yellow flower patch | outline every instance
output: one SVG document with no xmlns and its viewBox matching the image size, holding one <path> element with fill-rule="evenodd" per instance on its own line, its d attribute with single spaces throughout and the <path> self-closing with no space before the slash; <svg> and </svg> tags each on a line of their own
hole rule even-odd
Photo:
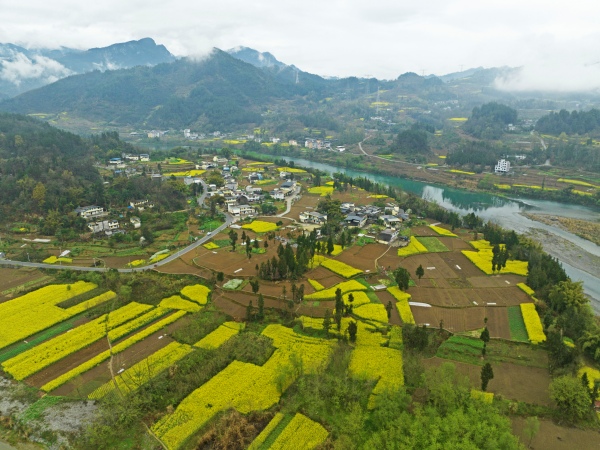
<svg viewBox="0 0 600 450">
<path fill-rule="evenodd" d="M 538 314 L 533 303 L 523 303 L 520 305 L 523 318 L 527 331 L 530 341 L 534 344 L 543 343 L 546 339 L 540 319 Z"/>
<path fill-rule="evenodd" d="M 243 329 L 245 325 L 244 323 L 230 322 L 226 322 L 215 330 L 193 345 L 196 347 L 207 349 L 214 349 L 218 348 L 234 336 L 238 334 Z"/>
<path fill-rule="evenodd" d="M 472 389 L 471 392 L 471 398 L 485 403 L 492 404 L 493 402 L 494 397 L 494 393 L 481 391 L 479 390 Z"/>
<path fill-rule="evenodd" d="M 168 345 L 135 364 L 120 374 L 116 376 L 114 380 L 109 381 L 89 394 L 88 398 L 92 400 L 98 400 L 115 391 L 115 383 L 122 394 L 126 395 L 142 386 L 194 350 L 189 345 L 173 342 Z"/>
<path fill-rule="evenodd" d="M 333 186 L 315 186 L 317 187 L 312 187 L 307 190 L 311 194 L 317 194 L 321 196 L 326 196 L 333 193 L 334 189 Z"/>
<path fill-rule="evenodd" d="M 429 225 L 429 229 L 430 228 L 434 231 L 440 235 L 450 237 L 457 237 L 457 235 L 450 231 L 441 227 L 440 227 L 433 225 Z"/>
<path fill-rule="evenodd" d="M 529 286 L 524 283 L 517 283 L 517 287 L 518 287 L 528 295 L 532 297 L 534 297 L 535 293 L 535 291 L 529 287 Z"/>
<path fill-rule="evenodd" d="M 58 361 L 88 346 L 106 336 L 107 332 L 151 309 L 151 305 L 145 305 L 132 302 L 119 309 L 80 326 L 67 333 L 60 335 L 26 351 L 6 361 L 1 365 L 4 371 L 11 374 L 16 380 L 21 380 L 30 376 Z"/>
<path fill-rule="evenodd" d="M 306 173 L 306 170 L 297 168 L 287 167 L 280 167 L 276 169 L 281 172 L 283 171 L 291 173 Z"/>
<path fill-rule="evenodd" d="M 372 320 L 383 323 L 388 323 L 388 319 L 387 312 L 383 304 L 368 303 L 354 308 L 353 313 L 357 316 L 364 319 L 368 320 Z"/>
<path fill-rule="evenodd" d="M 320 291 L 324 289 L 324 286 L 317 281 L 318 280 L 308 279 L 309 284 L 313 287 L 315 291 Z"/>
<path fill-rule="evenodd" d="M 357 291 L 366 291 L 367 287 L 361 283 L 355 280 L 350 280 L 345 282 L 339 283 L 335 285 L 330 288 L 326 289 L 307 295 L 305 295 L 305 299 L 312 300 L 320 300 L 331 299 L 335 298 L 335 293 L 338 288 L 341 289 L 342 295 L 348 292 Z"/>
<path fill-rule="evenodd" d="M 208 301 L 208 296 L 210 292 L 211 292 L 209 288 L 203 285 L 197 284 L 195 285 L 187 286 L 180 290 L 181 294 L 185 296 L 191 300 L 201 305 L 205 305 Z"/>
<path fill-rule="evenodd" d="M 91 299 L 78 304 L 65 310 L 71 316 L 79 314 L 88 310 L 89 309 L 116 298 L 116 294 L 112 291 L 108 291 L 104 293 Z"/>
<path fill-rule="evenodd" d="M 366 305 L 372 302 L 364 291 L 357 291 L 349 293 L 343 295 L 343 300 L 346 305 L 352 305 L 356 308 L 362 305 Z M 351 304 L 349 301 L 349 296 L 351 293 L 353 296 L 353 301 Z"/>
<path fill-rule="evenodd" d="M 300 449 L 307 450 L 311 450 L 321 445 L 327 438 L 329 433 L 323 426 L 318 423 L 313 421 L 300 413 L 296 413 L 294 417 L 285 428 L 269 448 L 271 450 L 295 450 Z"/>
<path fill-rule="evenodd" d="M 403 323 L 415 324 L 415 320 L 408 302 L 411 297 L 411 295 L 401 290 L 396 286 L 387 288 L 387 291 L 391 294 L 398 300 L 396 306 Z"/>
<path fill-rule="evenodd" d="M 283 392 L 300 376 L 300 372 L 294 369 L 292 361 L 296 356 L 301 359 L 304 373 L 314 373 L 324 367 L 331 353 L 334 343 L 328 340 L 313 338 L 296 334 L 293 330 L 279 325 L 269 325 L 263 330 L 262 334 L 272 339 L 276 350 L 267 362 L 262 366 L 238 361 L 234 361 L 210 380 L 193 392 L 181 402 L 173 413 L 167 414 L 152 426 L 152 430 L 169 449 L 179 449 L 193 435 L 220 412 L 232 407 L 244 414 L 254 411 L 268 409 L 278 402 Z"/>
<path fill-rule="evenodd" d="M 321 266 L 326 268 L 331 271 L 345 278 L 350 278 L 356 275 L 363 273 L 363 271 L 355 268 L 351 266 L 340 261 L 335 260 L 331 259 L 328 259 L 321 262 Z"/>
<path fill-rule="evenodd" d="M 488 241 L 482 240 L 477 241 L 471 241 L 470 244 L 475 248 L 480 250 L 476 252 L 463 250 L 462 253 L 481 270 L 485 273 L 490 275 L 493 274 L 492 269 L 492 262 L 493 256 L 492 247 Z M 498 273 L 513 273 L 519 275 L 526 276 L 528 272 L 528 261 L 508 260 L 505 267 Z"/>
<path fill-rule="evenodd" d="M 161 300 L 159 305 L 160 307 L 179 310 L 190 312 L 196 312 L 200 311 L 201 307 L 197 304 L 186 300 L 177 295 L 172 296 Z"/>
<path fill-rule="evenodd" d="M 42 261 L 42 262 L 46 264 L 54 264 L 59 262 L 62 263 L 72 263 L 72 258 L 62 257 L 51 256 Z"/>
<path fill-rule="evenodd" d="M 92 307 L 98 304 L 91 301 L 85 302 L 76 307 L 65 309 L 55 306 L 72 298 L 96 288 L 97 284 L 79 281 L 73 284 L 49 285 L 14 299 L 0 303 L 0 349 L 24 339 L 84 311 L 86 307 Z"/>
<path fill-rule="evenodd" d="M 142 259 L 139 259 L 137 260 L 132 261 L 126 265 L 129 267 L 136 267 L 141 266 L 146 264 L 146 260 Z"/>
<path fill-rule="evenodd" d="M 220 248 L 219 245 L 218 245 L 211 241 L 212 242 L 210 242 L 203 244 L 203 247 L 209 250 L 217 249 Z"/>
<path fill-rule="evenodd" d="M 169 324 L 174 322 L 185 315 L 186 311 L 178 311 L 165 318 L 149 326 L 141 331 L 122 341 L 112 347 L 112 355 L 118 354 L 135 344 L 145 339 L 152 334 L 160 330 Z M 50 392 L 74 378 L 97 366 L 111 357 L 111 351 L 107 350 L 99 354 L 41 387 L 45 392 Z"/>
<path fill-rule="evenodd" d="M 370 410 L 375 407 L 377 403 L 377 396 L 387 391 L 395 391 L 404 384 L 402 351 L 379 346 L 362 346 L 358 345 L 352 352 L 349 368 L 350 373 L 358 377 L 373 380 L 379 380 L 373 390 L 369 399 L 368 406 Z"/>
<path fill-rule="evenodd" d="M 582 377 L 584 373 L 586 373 L 588 378 L 589 388 L 592 390 L 596 381 L 600 381 L 600 370 L 587 366 L 583 366 L 585 367 L 580 368 L 577 374 L 577 377 L 580 378 Z"/>
<path fill-rule="evenodd" d="M 275 223 L 256 220 L 251 223 L 243 225 L 242 228 L 246 229 L 250 229 L 256 233 L 264 233 L 278 229 L 278 227 Z"/>
<path fill-rule="evenodd" d="M 579 180 L 559 178 L 557 181 L 560 182 L 565 183 L 582 186 L 596 188 L 600 188 L 600 186 L 597 186 L 591 183 Z"/>
<path fill-rule="evenodd" d="M 150 259 L 149 262 L 151 264 L 155 263 L 167 258 L 167 257 L 171 255 L 168 253 L 163 253 L 159 254 Z"/>
<path fill-rule="evenodd" d="M 415 254 L 427 253 L 428 251 L 426 247 L 421 243 L 414 236 L 410 236 L 410 241 L 408 245 L 404 247 L 400 247 L 398 250 L 398 256 L 403 257 L 409 256 Z"/>
<path fill-rule="evenodd" d="M 389 197 L 386 195 L 377 194 L 373 194 L 369 197 L 376 199 L 380 199 L 387 198 Z"/>
<path fill-rule="evenodd" d="M 475 173 L 474 172 L 464 171 L 456 169 L 452 169 L 448 171 L 452 173 L 454 173 L 468 175 L 475 175 Z"/>
<path fill-rule="evenodd" d="M 277 426 L 281 422 L 285 415 L 281 413 L 276 413 L 269 423 L 254 440 L 248 448 L 247 450 L 258 450 Z"/>
</svg>

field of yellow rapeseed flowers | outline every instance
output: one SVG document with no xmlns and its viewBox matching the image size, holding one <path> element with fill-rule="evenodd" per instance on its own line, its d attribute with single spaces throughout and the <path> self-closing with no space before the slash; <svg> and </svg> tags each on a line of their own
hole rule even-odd
<svg viewBox="0 0 600 450">
<path fill-rule="evenodd" d="M 120 374 L 115 377 L 114 381 L 110 381 L 101 386 L 88 395 L 88 399 L 97 400 L 102 398 L 118 389 L 121 393 L 125 395 L 138 389 L 152 379 L 188 354 L 194 350 L 189 345 L 173 342 L 168 345 L 135 364 Z"/>
<path fill-rule="evenodd" d="M 62 309 L 56 305 L 96 288 L 95 284 L 81 281 L 72 284 L 50 285 L 8 301 L 0 303 L 0 349 L 19 341 L 65 320 L 79 313 L 84 306 L 72 309 Z M 93 302 L 86 304 L 92 306 Z"/>
<path fill-rule="evenodd" d="M 339 275 L 345 278 L 350 278 L 356 275 L 363 273 L 363 271 L 355 268 L 347 264 L 337 260 L 331 259 L 327 259 L 321 262 L 321 266 L 326 268 Z"/>
<path fill-rule="evenodd" d="M 537 344 L 545 341 L 546 339 L 540 319 L 538 314 L 533 303 L 522 303 L 520 306 L 527 332 L 530 340 L 533 344 Z"/>
<path fill-rule="evenodd" d="M 387 291 L 391 294 L 398 300 L 396 304 L 397 309 L 399 313 L 403 323 L 416 324 L 411 310 L 408 301 L 411 297 L 411 295 L 401 290 L 397 286 L 387 288 Z"/>
<path fill-rule="evenodd" d="M 319 446 L 326 440 L 329 433 L 322 425 L 308 418 L 300 413 L 297 413 L 277 438 L 270 447 L 270 450 L 297 450 L 295 449 L 311 450 Z"/>
<path fill-rule="evenodd" d="M 229 339 L 237 334 L 243 329 L 244 329 L 245 323 L 227 322 L 221 325 L 215 330 L 193 345 L 196 347 L 207 349 L 215 349 L 219 347 L 229 340 Z"/>
<path fill-rule="evenodd" d="M 367 287 L 361 283 L 355 280 L 350 280 L 345 282 L 339 283 L 335 285 L 330 288 L 319 291 L 305 296 L 305 299 L 310 300 L 322 300 L 331 299 L 335 298 L 335 293 L 338 288 L 341 289 L 342 294 L 354 291 L 366 291 Z"/>
<path fill-rule="evenodd" d="M 248 224 L 243 225 L 242 228 L 246 229 L 250 229 L 256 233 L 264 233 L 275 230 L 279 227 L 275 223 L 256 220 Z"/>
</svg>

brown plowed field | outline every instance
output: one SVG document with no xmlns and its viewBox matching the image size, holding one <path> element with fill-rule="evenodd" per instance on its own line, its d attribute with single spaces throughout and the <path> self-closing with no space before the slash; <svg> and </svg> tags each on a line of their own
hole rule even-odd
<svg viewBox="0 0 600 450">
<path fill-rule="evenodd" d="M 439 254 L 440 258 L 455 272 L 456 276 L 463 277 L 469 277 L 480 276 L 485 274 L 478 268 L 467 258 L 459 251 L 454 251 L 456 252 L 444 253 Z M 458 265 L 460 269 L 457 267 Z"/>
<path fill-rule="evenodd" d="M 439 237 L 440 235 L 427 226 L 417 226 L 419 227 L 415 227 L 411 228 L 411 231 L 414 236 L 428 236 Z"/>
<path fill-rule="evenodd" d="M 506 398 L 542 405 L 552 405 L 552 401 L 549 397 L 548 388 L 551 380 L 548 370 L 544 368 L 531 367 L 507 363 L 495 363 L 493 368 L 494 372 L 494 378 L 489 382 L 488 391 L 494 393 L 501 394 Z M 450 361 L 454 364 L 459 372 L 469 377 L 473 386 L 479 390 L 481 381 L 481 367 L 473 365 L 454 361 Z M 423 361 L 426 367 L 438 366 L 449 360 L 434 357 Z"/>
<path fill-rule="evenodd" d="M 339 255 L 335 259 L 339 260 L 353 267 L 363 270 L 376 271 L 375 260 L 381 256 L 388 249 L 388 245 L 378 244 L 369 244 L 364 246 L 353 246 L 345 250 Z M 388 251 L 393 254 L 398 251 L 393 248 Z"/>
<path fill-rule="evenodd" d="M 530 301 L 527 295 L 518 288 L 514 287 L 499 288 L 445 289 L 425 288 L 417 286 L 409 288 L 409 292 L 412 297 L 412 301 L 427 303 L 437 306 L 450 307 L 460 307 L 483 306 L 489 303 L 497 303 L 493 306 L 507 306 L 518 305 Z"/>
<path fill-rule="evenodd" d="M 206 279 L 210 279 L 212 277 L 212 273 L 210 270 L 196 267 L 197 266 L 190 265 L 180 258 L 177 259 L 162 266 L 157 267 L 155 270 L 162 273 L 177 274 L 191 274 L 199 276 Z"/>
<path fill-rule="evenodd" d="M 539 431 L 531 441 L 531 449 L 538 449 L 564 450 L 581 449 L 598 449 L 600 434 L 595 429 L 584 429 L 566 426 L 561 426 L 547 419 L 540 419 L 540 424 Z M 526 419 L 521 417 L 512 417 L 512 429 L 514 434 L 519 437 L 524 446 L 530 444 L 530 438 L 524 432 Z"/>
<path fill-rule="evenodd" d="M 431 253 L 410 256 L 404 259 L 401 265 L 406 268 L 413 277 L 418 266 L 421 264 L 425 272 L 423 278 L 447 279 L 448 278 L 459 278 L 453 266 L 449 266 L 441 255 L 447 255 L 449 254 Z"/>
<path fill-rule="evenodd" d="M 345 279 L 337 275 L 325 268 L 320 266 L 311 270 L 305 274 L 306 278 L 314 279 L 320 283 L 326 288 L 331 287 L 341 282 L 346 281 Z"/>
<path fill-rule="evenodd" d="M 429 307 L 411 306 L 411 310 L 415 319 L 415 321 L 418 325 L 427 324 L 432 327 L 438 327 L 441 319 L 443 321 L 443 328 L 454 333 L 459 332 L 470 331 L 484 327 L 485 308 L 449 308 Z"/>
<path fill-rule="evenodd" d="M 508 312 L 506 307 L 485 307 L 485 314 L 488 319 L 487 327 L 492 338 L 501 338 L 509 340 L 511 339 L 508 318 Z"/>
<path fill-rule="evenodd" d="M 292 282 L 288 281 L 275 282 L 271 282 L 260 280 L 260 287 L 258 292 L 266 296 L 273 296 L 277 297 L 282 295 L 283 287 L 285 285 L 287 292 L 288 295 L 291 295 L 291 290 Z M 304 291 L 305 295 L 307 295 L 314 292 L 314 288 L 307 281 L 302 280 L 295 282 L 298 287 L 304 283 Z M 243 292 L 252 293 L 252 288 L 249 282 L 241 291 Z"/>
<path fill-rule="evenodd" d="M 463 240 L 459 238 L 447 237 L 442 236 L 438 236 L 438 238 L 450 251 L 457 250 L 469 250 L 473 248 L 467 243 Z"/>
<path fill-rule="evenodd" d="M 525 281 L 525 277 L 520 277 L 522 276 L 507 274 L 508 275 L 501 274 L 503 275 L 486 276 L 472 277 L 468 278 L 468 280 L 472 286 L 478 288 L 499 287 L 504 288 L 512 286 L 516 286 L 517 283 Z"/>
<path fill-rule="evenodd" d="M 388 302 L 392 302 L 392 309 L 389 321 L 390 324 L 395 325 L 402 325 L 402 321 L 401 321 L 399 313 L 396 307 L 397 300 L 387 291 L 379 291 L 375 293 L 379 299 L 384 306 L 388 304 Z"/>
<path fill-rule="evenodd" d="M 0 268 L 0 292 L 13 288 L 34 280 L 44 278 L 44 274 L 35 269 L 25 268 L 18 269 L 6 268 Z M 7 300 L 19 295 L 19 293 L 17 293 L 4 296 L 0 295 L 0 302 Z M 48 283 L 46 282 L 42 284 Z"/>
</svg>

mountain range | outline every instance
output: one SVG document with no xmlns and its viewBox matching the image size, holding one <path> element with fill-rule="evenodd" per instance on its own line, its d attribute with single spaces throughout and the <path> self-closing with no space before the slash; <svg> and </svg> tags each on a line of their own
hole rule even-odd
<svg viewBox="0 0 600 450">
<path fill-rule="evenodd" d="M 0 99 L 12 97 L 24 92 L 52 83 L 67 76 L 85 73 L 96 70 L 102 71 L 129 68 L 141 65 L 147 65 L 151 66 L 162 63 L 173 62 L 176 58 L 162 45 L 157 45 L 151 38 L 145 38 L 140 40 L 114 44 L 107 47 L 89 49 L 84 51 L 65 47 L 58 49 L 29 49 L 10 43 L 0 45 Z"/>
<path fill-rule="evenodd" d="M 280 127 L 302 127 L 331 129 L 335 122 L 358 119 L 389 111 L 388 120 L 394 120 L 392 111 L 399 111 L 419 120 L 430 122 L 430 108 L 452 110 L 459 114 L 469 114 L 473 107 L 489 101 L 518 102 L 526 98 L 531 109 L 552 109 L 553 105 L 532 97 L 504 92 L 494 87 L 494 80 L 518 70 L 510 68 L 476 68 L 439 77 L 404 73 L 394 80 L 379 80 L 375 78 L 327 78 L 305 72 L 295 66 L 283 63 L 269 53 L 241 47 L 225 51 L 215 49 L 203 58 L 175 58 L 163 45 L 158 45 L 151 39 L 144 39 L 80 52 L 69 49 L 31 51 L 9 44 L 0 45 L 0 55 L 13 55 L 0 61 L 0 88 L 8 83 L 24 92 L 0 102 L 0 110 L 13 113 L 59 115 L 91 123 L 120 127 L 171 129 L 233 130 L 242 125 L 259 125 L 268 117 L 271 124 Z M 18 61 L 24 61 L 31 70 L 19 69 Z"/>
</svg>

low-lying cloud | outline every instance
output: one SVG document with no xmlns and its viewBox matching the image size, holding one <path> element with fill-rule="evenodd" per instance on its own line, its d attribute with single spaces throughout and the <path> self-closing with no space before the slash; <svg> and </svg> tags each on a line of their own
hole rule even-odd
<svg viewBox="0 0 600 450">
<path fill-rule="evenodd" d="M 38 79 L 45 80 L 48 84 L 71 74 L 71 71 L 58 62 L 50 58 L 39 55 L 33 56 L 31 59 L 24 54 L 19 52 L 14 52 L 11 57 L 0 62 L 0 78 L 10 82 L 18 87 L 23 81 L 31 79 Z"/>
<path fill-rule="evenodd" d="M 548 63 L 546 64 L 538 64 L 526 65 L 514 71 L 507 75 L 499 77 L 495 80 L 494 84 L 497 89 L 505 91 L 520 92 L 533 91 L 556 92 L 575 92 L 600 91 L 600 63 L 590 64 L 586 65 L 578 64 L 573 65 L 566 63 L 561 64 L 555 63 Z"/>
</svg>

